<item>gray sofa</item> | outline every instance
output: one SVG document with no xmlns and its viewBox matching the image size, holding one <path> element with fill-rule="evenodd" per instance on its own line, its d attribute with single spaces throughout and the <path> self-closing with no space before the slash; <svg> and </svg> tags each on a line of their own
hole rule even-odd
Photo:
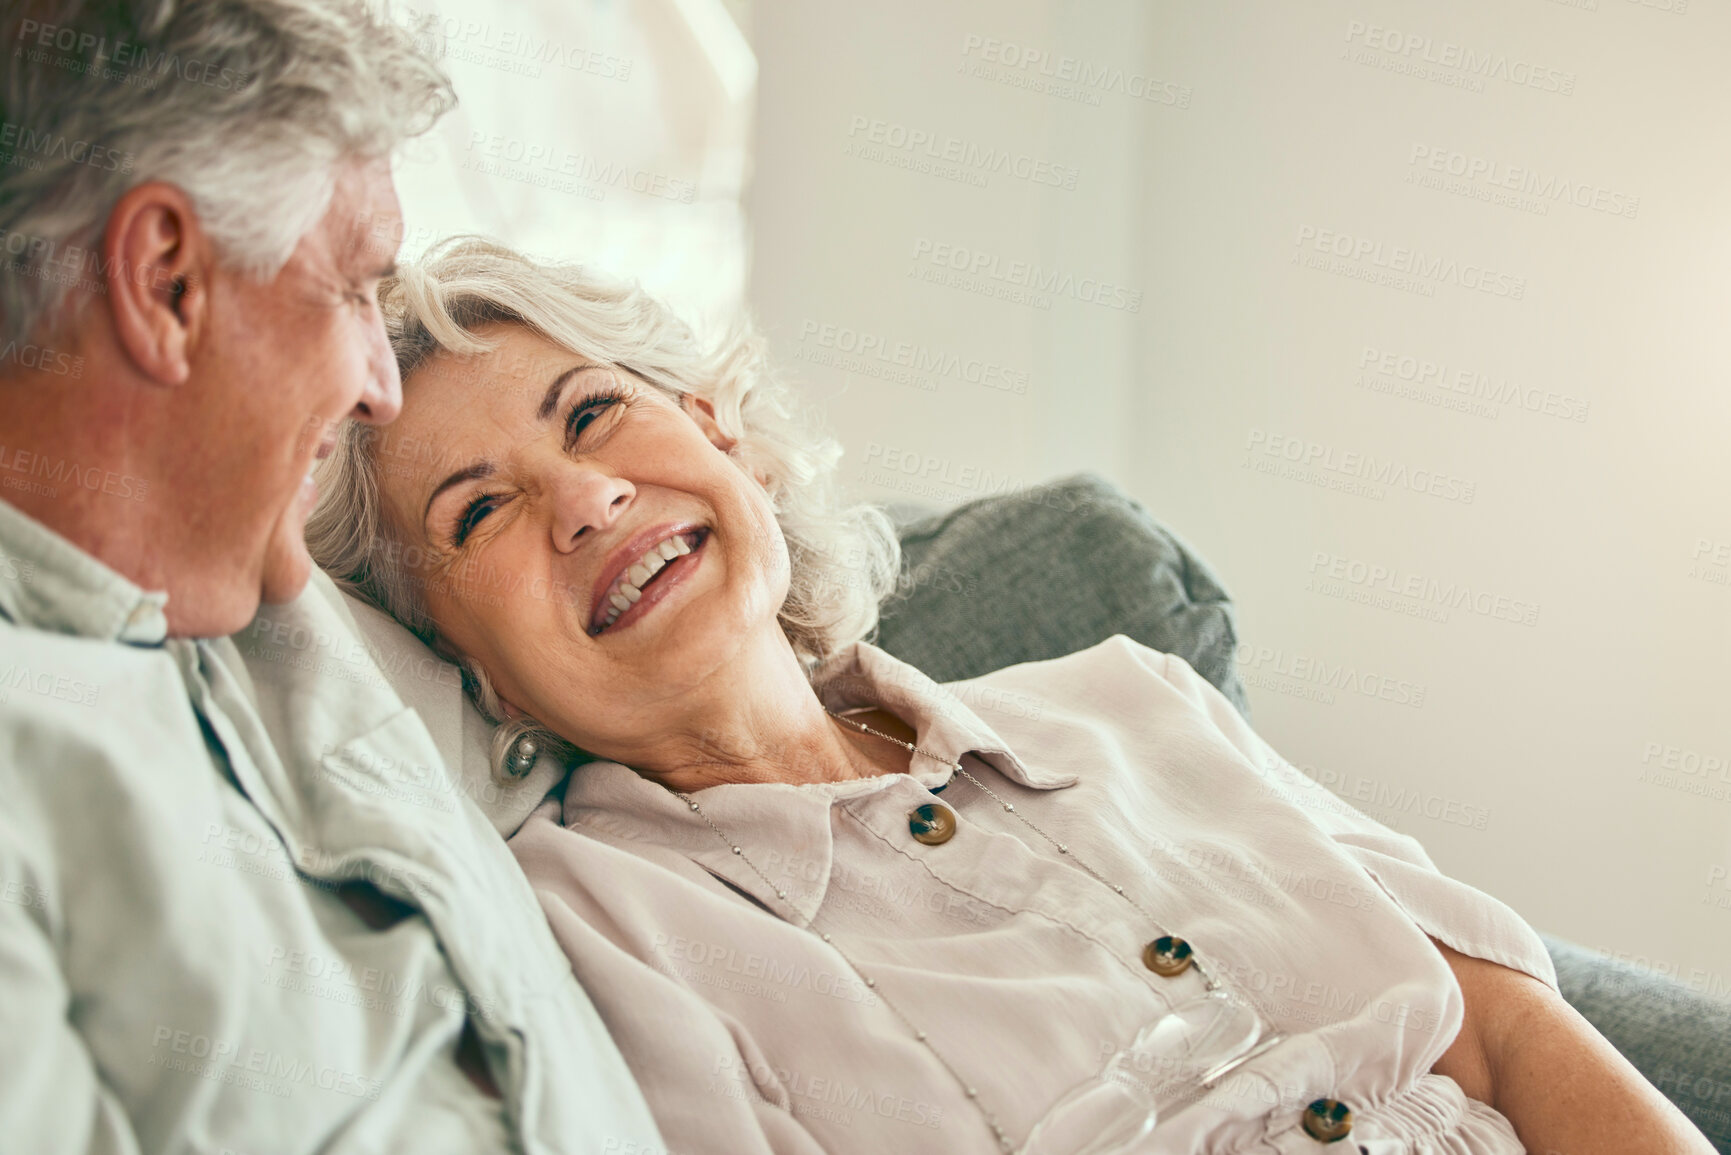
<svg viewBox="0 0 1731 1155">
<path fill-rule="evenodd" d="M 1194 552 L 1130 498 L 1095 476 L 1082 475 L 1009 496 L 983 499 L 942 514 L 896 509 L 905 554 L 902 589 L 886 603 L 877 644 L 941 681 L 971 677 L 1014 663 L 1062 656 L 1119 633 L 1183 657 L 1248 715 L 1248 706 L 1232 660 L 1237 637 L 1233 606 L 1222 584 Z M 1731 1003 L 1707 998 L 1675 981 L 1609 959 L 1578 945 L 1545 935 L 1566 999 L 1702 1129 L 1722 1154 L 1731 1155 Z"/>
</svg>

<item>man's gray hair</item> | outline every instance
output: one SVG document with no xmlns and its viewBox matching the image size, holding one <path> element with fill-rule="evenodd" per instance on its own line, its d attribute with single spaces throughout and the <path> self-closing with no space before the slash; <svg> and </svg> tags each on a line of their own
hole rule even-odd
<svg viewBox="0 0 1731 1155">
<path fill-rule="evenodd" d="M 336 168 L 343 160 L 385 158 L 404 140 L 427 129 L 456 102 L 448 80 L 432 57 L 430 42 L 387 20 L 364 0 L 26 0 L 0 21 L 0 341 L 25 340 L 62 329 L 61 306 L 72 284 L 101 285 L 104 273 L 98 248 L 108 213 L 127 189 L 155 179 L 186 191 L 225 264 L 265 279 L 273 277 L 330 206 Z"/>
</svg>

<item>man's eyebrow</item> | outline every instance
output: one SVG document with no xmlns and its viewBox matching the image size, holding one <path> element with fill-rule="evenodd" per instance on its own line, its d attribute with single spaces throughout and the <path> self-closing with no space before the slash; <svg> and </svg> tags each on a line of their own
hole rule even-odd
<svg viewBox="0 0 1731 1155">
<path fill-rule="evenodd" d="M 556 410 L 564 388 L 572 376 L 585 369 L 595 367 L 591 364 L 585 363 L 564 370 L 552 381 L 537 410 L 536 416 L 539 421 L 545 422 L 551 419 Z"/>
<path fill-rule="evenodd" d="M 496 467 L 490 462 L 479 462 L 453 473 L 440 482 L 428 498 L 423 514 L 423 523 L 430 513 L 431 505 L 443 492 L 452 487 L 468 481 L 493 476 Z"/>
</svg>

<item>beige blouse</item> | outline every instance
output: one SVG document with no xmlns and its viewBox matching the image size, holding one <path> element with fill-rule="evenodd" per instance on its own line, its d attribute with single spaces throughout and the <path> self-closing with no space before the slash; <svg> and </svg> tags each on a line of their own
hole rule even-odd
<svg viewBox="0 0 1731 1155">
<path fill-rule="evenodd" d="M 1489 1154 L 1523 1151 L 1507 1120 L 1430 1070 L 1462 1024 L 1460 988 L 1427 933 L 1457 949 L 1557 983 L 1543 942 L 1507 905 L 1436 870 L 1419 843 L 1363 816 L 1285 763 L 1187 663 L 1119 636 L 1064 659 L 1022 665 L 943 688 L 869 644 L 857 645 L 821 669 L 814 683 L 831 710 L 878 704 L 910 723 L 930 757 L 915 754 L 910 773 L 824 785 L 722 784 L 694 796 L 743 857 L 675 795 L 614 762 L 585 765 L 510 840 L 564 949 L 641 1085 L 672 1152 L 986 1153 L 998 1150 L 980 1109 L 907 1024 L 921 1028 L 1019 1143 L 1051 1105 L 1177 1001 L 1204 989 L 1196 969 L 1165 979 L 1142 964 L 1143 945 L 1172 932 L 1289 1038 L 1226 1076 L 1213 1092 L 1158 1127 L 1149 1152 L 1322 1152 L 1300 1123 L 1310 1101 L 1335 1098 L 1352 1110 L 1352 1133 L 1329 1152 Z M 1161 920 L 1158 928 L 951 770 L 954 759 Z M 937 846 L 914 839 L 909 811 L 932 802 L 954 811 L 955 835 Z"/>
</svg>

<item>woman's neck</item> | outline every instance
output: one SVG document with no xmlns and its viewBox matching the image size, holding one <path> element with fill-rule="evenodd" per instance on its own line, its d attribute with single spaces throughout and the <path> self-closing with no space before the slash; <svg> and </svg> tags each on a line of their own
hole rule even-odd
<svg viewBox="0 0 1731 1155">
<path fill-rule="evenodd" d="M 793 651 L 777 627 L 775 639 L 751 648 L 686 699 L 681 718 L 635 757 L 622 759 L 656 782 L 683 793 L 725 783 L 811 783 L 847 780 L 908 771 L 911 755 L 905 748 L 832 719 L 822 704 Z M 912 730 L 886 710 L 854 718 L 886 733 L 911 740 Z"/>
</svg>

